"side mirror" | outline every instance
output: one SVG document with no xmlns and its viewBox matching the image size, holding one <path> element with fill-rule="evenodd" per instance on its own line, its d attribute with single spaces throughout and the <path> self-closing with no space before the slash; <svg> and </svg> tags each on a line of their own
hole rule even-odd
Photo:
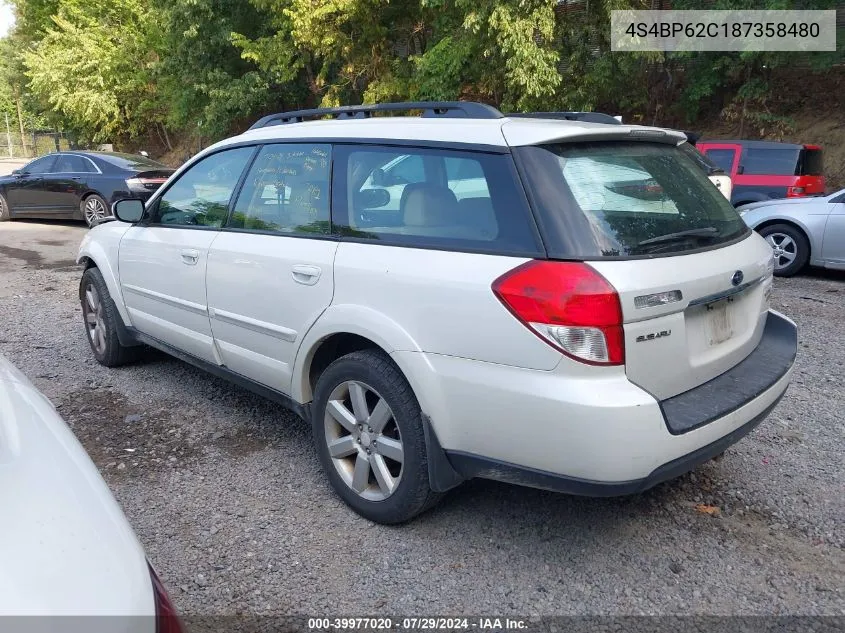
<svg viewBox="0 0 845 633">
<path fill-rule="evenodd" d="M 144 205 L 143 201 L 136 199 L 123 199 L 114 203 L 112 207 L 112 215 L 122 222 L 135 223 L 139 221 L 143 215 L 144 211 Z"/>
<path fill-rule="evenodd" d="M 390 202 L 390 193 L 385 189 L 377 189 L 366 189 L 357 193 L 355 203 L 357 208 L 370 209 L 382 207 Z"/>
<path fill-rule="evenodd" d="M 741 165 L 740 164 L 737 168 L 737 174 L 740 175 L 744 173 L 744 167 Z"/>
<path fill-rule="evenodd" d="M 22 168 L 21 170 L 20 168 L 12 171 L 11 174 L 15 176 L 21 176 L 25 173 Z"/>
</svg>

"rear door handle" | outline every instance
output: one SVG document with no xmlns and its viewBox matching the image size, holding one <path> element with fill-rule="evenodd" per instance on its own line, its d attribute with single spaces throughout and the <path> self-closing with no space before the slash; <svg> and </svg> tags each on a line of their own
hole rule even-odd
<svg viewBox="0 0 845 633">
<path fill-rule="evenodd" d="M 306 285 L 312 285 L 316 284 L 320 277 L 322 272 L 319 267 L 311 265 L 297 264 L 292 267 L 292 278 L 298 283 Z"/>
<path fill-rule="evenodd" d="M 183 263 L 190 265 L 196 265 L 199 257 L 199 253 L 197 250 L 189 249 L 185 249 L 181 251 L 181 255 Z"/>
</svg>

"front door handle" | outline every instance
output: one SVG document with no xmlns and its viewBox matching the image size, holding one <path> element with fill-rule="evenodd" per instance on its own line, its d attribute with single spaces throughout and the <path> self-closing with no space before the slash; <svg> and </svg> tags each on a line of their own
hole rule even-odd
<svg viewBox="0 0 845 633">
<path fill-rule="evenodd" d="M 196 265 L 199 257 L 199 253 L 197 250 L 189 249 L 185 249 L 181 251 L 182 262 L 188 265 Z"/>
<path fill-rule="evenodd" d="M 292 278 L 298 283 L 306 285 L 312 285 L 316 284 L 320 277 L 322 271 L 318 266 L 299 264 L 292 267 Z"/>
</svg>

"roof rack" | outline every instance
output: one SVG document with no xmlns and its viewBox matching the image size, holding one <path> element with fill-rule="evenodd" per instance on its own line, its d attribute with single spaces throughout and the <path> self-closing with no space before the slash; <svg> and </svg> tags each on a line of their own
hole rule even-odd
<svg viewBox="0 0 845 633">
<path fill-rule="evenodd" d="M 621 122 L 613 116 L 604 113 L 594 112 L 576 112 L 542 112 L 512 113 L 507 115 L 508 117 L 525 118 L 537 118 L 556 119 L 578 121 L 619 125 Z"/>
<path fill-rule="evenodd" d="M 301 122 L 307 118 L 324 117 L 331 117 L 337 119 L 362 119 L 371 117 L 373 113 L 382 112 L 394 112 L 416 110 L 423 110 L 422 117 L 489 119 L 503 118 L 502 113 L 490 105 L 474 102 L 402 102 L 398 103 L 389 103 L 300 110 L 273 114 L 263 117 L 251 126 L 250 130 L 276 125 Z"/>
</svg>

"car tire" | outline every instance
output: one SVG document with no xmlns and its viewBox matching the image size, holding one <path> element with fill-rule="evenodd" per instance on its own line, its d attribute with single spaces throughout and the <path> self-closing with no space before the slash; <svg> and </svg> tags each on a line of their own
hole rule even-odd
<svg viewBox="0 0 845 633">
<path fill-rule="evenodd" d="M 773 249 L 775 259 L 774 276 L 789 277 L 798 273 L 807 263 L 810 253 L 810 248 L 808 240 L 802 231 L 789 224 L 774 224 L 762 228 L 759 232 L 766 240 Z"/>
<path fill-rule="evenodd" d="M 3 194 L 0 194 L 0 221 L 7 221 L 11 219 L 10 211 L 7 199 Z"/>
<path fill-rule="evenodd" d="M 420 406 L 410 385 L 392 360 L 381 350 L 367 349 L 351 353 L 336 360 L 320 375 L 316 385 L 311 416 L 314 441 L 319 458 L 333 488 L 343 501 L 364 518 L 383 524 L 396 524 L 406 522 L 434 505 L 443 495 L 430 490 L 425 440 Z"/>
<path fill-rule="evenodd" d="M 110 295 L 103 276 L 97 267 L 91 267 L 84 272 L 80 284 L 80 298 L 87 340 L 97 361 L 107 367 L 116 367 L 136 360 L 140 352 L 140 346 L 125 346 L 119 341 L 118 328 L 121 317 Z"/>
<path fill-rule="evenodd" d="M 103 218 L 111 216 L 111 212 L 105 199 L 101 196 L 97 194 L 93 194 L 84 198 L 80 203 L 80 210 L 87 225 L 90 229 L 95 223 Z"/>
</svg>

